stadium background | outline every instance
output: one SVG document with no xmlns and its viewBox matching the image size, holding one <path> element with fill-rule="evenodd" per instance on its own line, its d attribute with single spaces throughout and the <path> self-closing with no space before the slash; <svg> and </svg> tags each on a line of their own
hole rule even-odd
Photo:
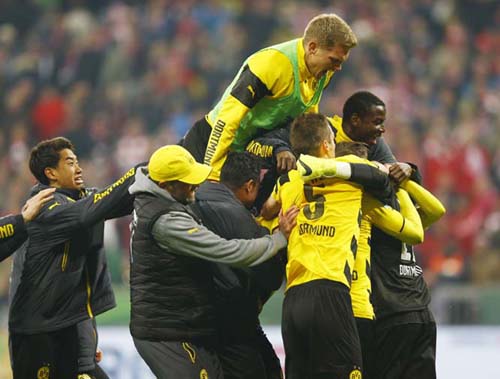
<svg viewBox="0 0 500 379">
<path fill-rule="evenodd" d="M 28 151 L 38 140 L 64 134 L 76 144 L 87 185 L 104 186 L 139 161 L 144 161 L 159 145 L 176 143 L 186 130 L 213 105 L 246 56 L 262 47 L 301 35 L 308 20 L 321 12 L 336 12 L 346 19 L 359 37 L 359 44 L 323 96 L 320 110 L 327 115 L 340 114 L 344 100 L 355 90 L 368 89 L 382 98 L 388 106 L 387 132 L 385 136 L 399 160 L 417 163 L 424 173 L 424 184 L 446 204 L 448 214 L 426 234 L 426 241 L 419 247 L 420 261 L 433 294 L 433 308 L 440 325 L 477 324 L 500 325 L 500 129 L 499 125 L 500 37 L 500 7 L 495 0 L 407 0 L 391 1 L 337 0 L 333 1 L 263 0 L 149 0 L 145 1 L 71 0 L 1 0 L 0 13 L 0 215 L 18 212 L 33 181 L 27 166 Z M 128 219 L 107 224 L 106 242 L 119 308 L 100 317 L 99 325 L 128 325 Z M 9 262 L 0 264 L 0 379 L 9 378 L 6 335 Z M 279 325 L 282 293 L 277 293 L 266 307 L 262 321 L 267 325 Z M 500 336 L 489 345 L 500 349 Z M 467 329 L 479 339 L 476 329 Z"/>
</svg>

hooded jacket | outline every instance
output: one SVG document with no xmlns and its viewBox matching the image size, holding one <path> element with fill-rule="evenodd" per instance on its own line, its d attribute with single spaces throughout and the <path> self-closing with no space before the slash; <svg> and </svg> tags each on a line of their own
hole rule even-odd
<svg viewBox="0 0 500 379">
<path fill-rule="evenodd" d="M 252 240 L 226 240 L 215 234 L 202 225 L 188 207 L 178 202 L 166 191 L 159 187 L 147 177 L 146 168 L 137 170 L 135 182 L 130 189 L 131 194 L 135 196 L 132 240 L 131 273 L 131 333 L 133 337 L 145 340 L 187 341 L 196 340 L 205 341 L 215 338 L 215 322 L 214 299 L 211 266 L 206 261 L 227 263 L 236 266 L 256 265 L 270 258 L 286 245 L 286 240 L 281 233 Z"/>
</svg>

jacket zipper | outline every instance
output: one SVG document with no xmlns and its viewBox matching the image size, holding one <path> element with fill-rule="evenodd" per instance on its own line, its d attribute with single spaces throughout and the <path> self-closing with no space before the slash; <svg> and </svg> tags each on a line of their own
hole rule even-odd
<svg viewBox="0 0 500 379">
<path fill-rule="evenodd" d="M 69 253 L 70 241 L 67 241 L 64 245 L 63 255 L 61 265 L 61 270 L 64 272 L 66 270 L 68 261 Z"/>
</svg>

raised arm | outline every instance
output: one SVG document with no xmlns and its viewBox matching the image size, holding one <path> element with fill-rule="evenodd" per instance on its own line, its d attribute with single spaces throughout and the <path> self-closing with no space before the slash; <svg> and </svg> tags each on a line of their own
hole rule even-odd
<svg viewBox="0 0 500 379">
<path fill-rule="evenodd" d="M 405 190 L 399 189 L 396 194 L 400 205 L 400 212 L 391 207 L 383 204 L 366 193 L 363 199 L 363 215 L 373 224 L 386 233 L 410 245 L 415 245 L 423 242 L 424 236 L 424 230 L 419 215 L 408 194 Z"/>
<path fill-rule="evenodd" d="M 408 192 L 411 197 L 417 204 L 419 206 L 418 211 L 420 215 L 424 229 L 428 228 L 429 226 L 437 221 L 445 214 L 446 210 L 443 204 L 430 192 L 412 180 L 405 180 L 400 186 Z"/>
<path fill-rule="evenodd" d="M 43 234 L 50 237 L 51 241 L 55 244 L 65 241 L 70 235 L 80 228 L 84 228 L 99 222 L 109 219 L 123 216 L 132 212 L 133 206 L 133 196 L 129 194 L 128 189 L 134 180 L 135 168 L 132 168 L 123 176 L 114 183 L 104 189 L 76 202 L 64 203 L 60 203 L 55 200 L 50 202 L 45 205 L 40 214 L 33 222 L 37 223 Z"/>
</svg>

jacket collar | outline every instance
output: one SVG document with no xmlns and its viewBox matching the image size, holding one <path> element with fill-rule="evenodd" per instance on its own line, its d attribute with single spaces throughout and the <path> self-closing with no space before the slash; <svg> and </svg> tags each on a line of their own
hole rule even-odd
<svg viewBox="0 0 500 379">
<path fill-rule="evenodd" d="M 86 196 L 87 192 L 86 189 L 77 190 L 73 189 L 57 188 L 55 193 L 59 193 L 70 198 L 74 200 L 78 200 Z M 44 184 L 39 183 L 32 187 L 32 188 L 29 195 L 33 196 L 44 189 L 50 188 L 52 187 Z"/>
</svg>

